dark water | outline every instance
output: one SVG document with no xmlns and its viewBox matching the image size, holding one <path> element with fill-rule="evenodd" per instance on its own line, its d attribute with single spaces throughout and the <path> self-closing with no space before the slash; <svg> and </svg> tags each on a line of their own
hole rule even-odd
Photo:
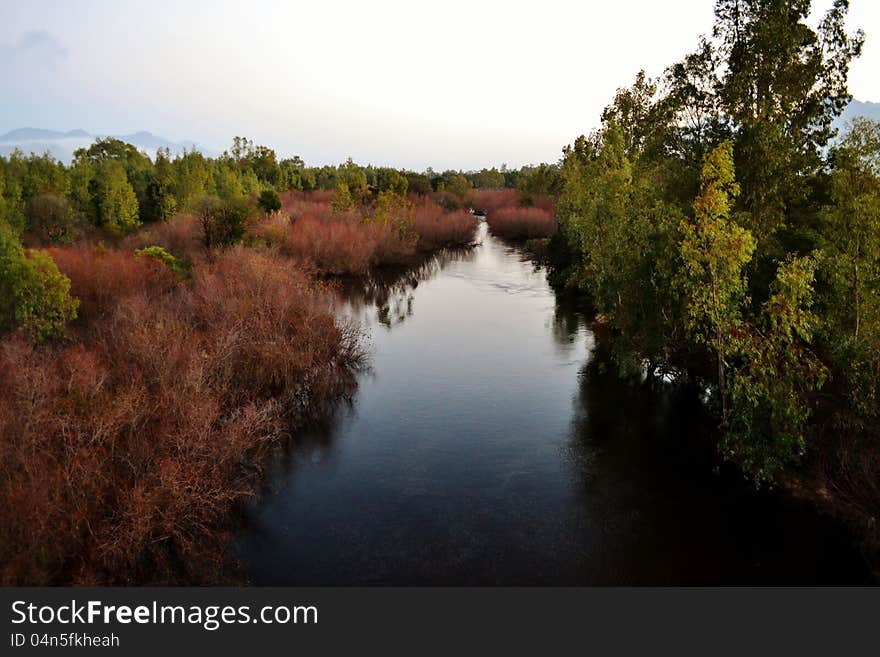
<svg viewBox="0 0 880 657">
<path fill-rule="evenodd" d="M 710 459 L 692 445 L 701 438 L 700 410 L 692 399 L 619 381 L 584 318 L 546 284 L 546 276 L 516 250 L 483 233 L 482 247 L 464 253 L 447 253 L 393 281 L 347 292 L 346 311 L 370 326 L 373 369 L 362 377 L 354 402 L 300 441 L 278 464 L 264 495 L 250 508 L 235 549 L 253 583 L 269 585 L 406 584 L 847 584 L 867 582 L 867 571 L 847 534 L 817 514 L 713 473 Z"/>
</svg>

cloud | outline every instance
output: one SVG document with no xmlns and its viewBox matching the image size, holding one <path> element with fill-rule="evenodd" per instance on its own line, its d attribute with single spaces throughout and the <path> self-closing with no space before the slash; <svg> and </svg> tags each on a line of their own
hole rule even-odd
<svg viewBox="0 0 880 657">
<path fill-rule="evenodd" d="M 51 69 L 68 59 L 68 49 L 60 40 L 45 30 L 35 30 L 24 33 L 19 40 L 12 44 L 0 44 L 0 60 L 4 69 L 23 77 L 34 74 L 41 70 Z"/>
</svg>

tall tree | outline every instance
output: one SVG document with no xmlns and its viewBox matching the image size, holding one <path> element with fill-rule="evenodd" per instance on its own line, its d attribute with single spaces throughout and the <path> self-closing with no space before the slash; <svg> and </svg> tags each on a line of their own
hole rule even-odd
<svg viewBox="0 0 880 657">
<path fill-rule="evenodd" d="M 727 418 L 727 396 L 726 375 L 727 361 L 732 352 L 731 333 L 742 321 L 742 310 L 746 297 L 746 280 L 744 271 L 755 250 L 756 244 L 750 232 L 731 221 L 731 210 L 740 188 L 735 179 L 732 144 L 726 141 L 707 155 L 703 168 L 700 193 L 695 202 L 693 219 L 683 221 L 681 251 L 684 266 L 682 289 L 687 300 L 688 328 L 697 343 L 706 345 L 714 354 L 717 366 L 717 381 L 723 420 Z"/>
<path fill-rule="evenodd" d="M 719 81 L 719 93 L 724 113 L 735 134 L 737 174 L 744 191 L 739 201 L 752 217 L 751 227 L 762 245 L 785 224 L 787 209 L 805 196 L 804 175 L 818 170 L 823 150 L 833 134 L 832 123 L 852 99 L 846 86 L 850 61 L 859 55 L 863 42 L 862 32 L 849 36 L 845 28 L 849 0 L 836 0 L 815 31 L 808 23 L 812 0 L 717 0 L 714 32 L 724 64 Z"/>
</svg>

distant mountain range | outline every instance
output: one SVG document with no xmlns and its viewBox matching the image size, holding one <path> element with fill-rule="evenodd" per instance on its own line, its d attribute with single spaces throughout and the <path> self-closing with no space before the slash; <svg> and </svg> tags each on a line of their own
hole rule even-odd
<svg viewBox="0 0 880 657">
<path fill-rule="evenodd" d="M 876 103 L 853 100 L 843 113 L 837 120 L 836 127 L 843 127 L 851 120 L 856 117 L 861 116 L 878 121 L 880 121 L 880 103 Z"/>
<path fill-rule="evenodd" d="M 24 127 L 0 135 L 0 155 L 7 155 L 17 148 L 26 153 L 32 152 L 41 154 L 47 151 L 62 162 L 71 162 L 75 150 L 89 146 L 96 138 L 111 136 L 131 144 L 153 157 L 158 149 L 167 148 L 173 153 L 179 153 L 196 147 L 207 155 L 216 155 L 208 149 L 201 148 L 195 142 L 189 141 L 175 142 L 146 131 L 142 131 L 125 135 L 90 134 L 84 130 L 78 129 L 63 132 L 40 128 Z M 876 103 L 853 100 L 843 113 L 835 122 L 835 127 L 843 129 L 849 121 L 858 116 L 862 116 L 880 121 L 880 103 Z"/>
<path fill-rule="evenodd" d="M 153 156 L 159 148 L 167 148 L 173 153 L 178 153 L 186 149 L 198 148 L 197 143 L 190 141 L 175 142 L 146 131 L 123 135 L 91 134 L 81 129 L 64 132 L 38 128 L 26 127 L 13 130 L 0 136 L 0 154 L 7 155 L 17 148 L 26 153 L 32 152 L 41 154 L 47 151 L 64 163 L 72 160 L 74 151 L 82 147 L 87 147 L 98 138 L 110 136 L 129 143 Z"/>
</svg>

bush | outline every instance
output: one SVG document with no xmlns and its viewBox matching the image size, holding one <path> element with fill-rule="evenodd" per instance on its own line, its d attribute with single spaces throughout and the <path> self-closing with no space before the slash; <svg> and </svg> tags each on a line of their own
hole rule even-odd
<svg viewBox="0 0 880 657">
<path fill-rule="evenodd" d="M 512 239 L 526 239 L 543 238 L 551 236 L 556 232 L 557 224 L 555 217 L 547 210 L 537 207 L 502 207 L 487 214 L 487 222 L 494 234 Z"/>
<path fill-rule="evenodd" d="M 489 189 L 485 190 L 474 190 L 473 195 L 473 209 L 481 214 L 486 215 L 502 207 L 519 206 L 520 194 L 516 189 Z"/>
<path fill-rule="evenodd" d="M 187 268 L 174 256 L 166 251 L 163 247 L 154 245 L 135 251 L 135 255 L 152 258 L 162 263 L 178 276 L 183 277 L 187 276 Z"/>
<path fill-rule="evenodd" d="M 66 198 L 52 193 L 46 193 L 33 197 L 29 202 L 27 208 L 27 218 L 30 232 L 42 242 L 62 244 L 70 243 L 79 237 L 82 227 Z"/>
<path fill-rule="evenodd" d="M 70 280 L 60 273 L 54 261 L 47 254 L 37 251 L 25 252 L 13 230 L 6 223 L 0 223 L 0 329 L 7 330 L 19 327 L 25 330 L 34 341 L 42 341 L 62 336 L 68 322 L 76 317 L 78 301 L 70 297 Z"/>
<path fill-rule="evenodd" d="M 142 296 L 150 300 L 155 296 L 163 296 L 177 285 L 177 278 L 164 264 L 151 258 L 136 257 L 131 251 L 113 250 L 85 245 L 49 249 L 49 251 L 59 268 L 70 280 L 72 294 L 80 301 L 79 314 L 81 324 L 110 314 L 117 306 L 120 299 L 132 296 Z"/>
<path fill-rule="evenodd" d="M 419 250 L 429 250 L 452 245 L 463 245 L 472 242 L 477 223 L 476 217 L 466 210 L 455 210 L 447 213 L 438 203 L 427 197 L 421 197 L 414 204 L 414 228 L 419 237 L 418 246 Z"/>
<path fill-rule="evenodd" d="M 262 211 L 267 214 L 279 211 L 282 206 L 281 201 L 277 193 L 273 190 L 265 190 L 261 192 L 258 200 L 258 204 Z"/>
<path fill-rule="evenodd" d="M 246 230 L 246 222 L 253 212 L 253 208 L 249 200 L 245 198 L 239 198 L 224 200 L 211 196 L 203 198 L 198 204 L 197 211 L 202 227 L 202 238 L 204 246 L 208 249 L 227 247 L 241 240 Z"/>
<path fill-rule="evenodd" d="M 92 315 L 82 342 L 51 345 L 38 349 L 16 335 L 0 341 L 0 469 L 0 584 L 81 584 L 216 583 L 223 580 L 230 517 L 233 507 L 253 493 L 265 458 L 284 435 L 327 407 L 348 389 L 361 356 L 359 331 L 334 319 L 329 298 L 304 275 L 276 253 L 233 248 L 195 270 L 191 284 L 164 288 L 163 284 L 120 287 L 103 316 Z M 127 269 L 164 265 L 127 253 L 109 253 L 105 257 L 76 259 L 82 279 L 102 280 L 110 262 L 125 263 Z M 101 273 L 83 271 L 96 263 Z"/>
</svg>

